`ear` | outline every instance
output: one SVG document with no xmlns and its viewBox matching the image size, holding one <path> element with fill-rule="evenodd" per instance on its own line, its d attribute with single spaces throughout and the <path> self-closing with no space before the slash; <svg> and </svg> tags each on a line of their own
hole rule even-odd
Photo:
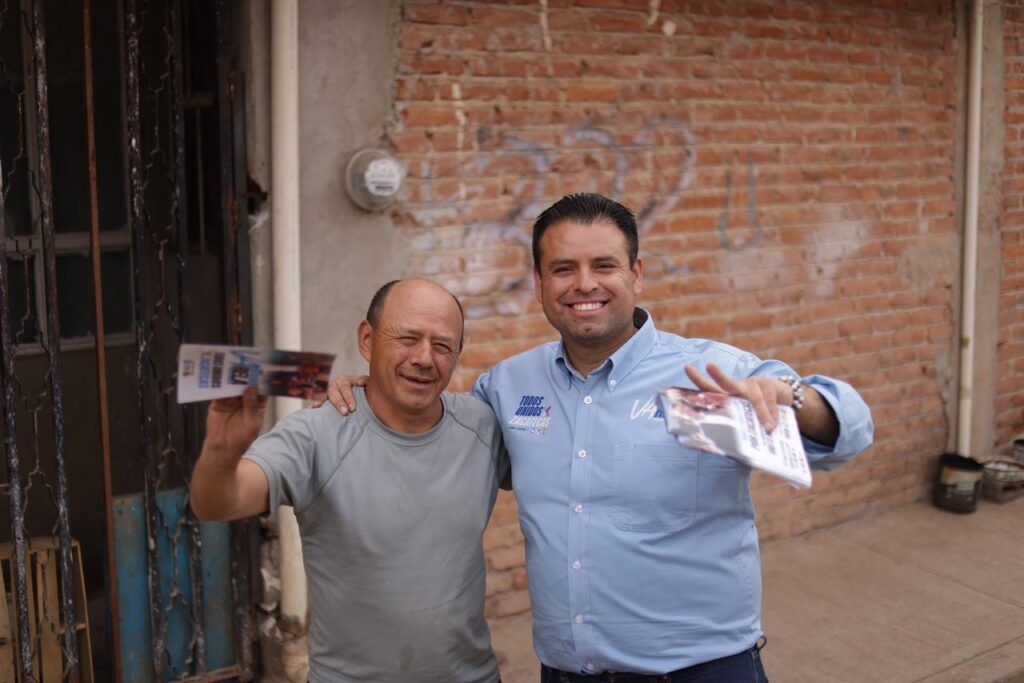
<svg viewBox="0 0 1024 683">
<path fill-rule="evenodd" d="M 635 276 L 633 286 L 634 294 L 639 295 L 643 288 L 643 263 L 642 258 L 638 257 L 635 264 L 632 268 Z"/>
<path fill-rule="evenodd" d="M 360 323 L 357 334 L 358 344 L 360 352 L 364 359 L 370 363 L 372 352 L 372 338 L 373 330 L 369 322 L 365 320 Z"/>
<path fill-rule="evenodd" d="M 543 303 L 542 298 L 542 280 L 539 271 L 535 268 L 533 272 L 535 291 L 535 297 L 538 303 Z"/>
</svg>

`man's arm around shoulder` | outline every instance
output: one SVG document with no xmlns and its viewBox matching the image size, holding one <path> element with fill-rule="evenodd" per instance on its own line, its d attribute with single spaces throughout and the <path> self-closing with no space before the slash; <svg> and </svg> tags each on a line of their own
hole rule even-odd
<svg viewBox="0 0 1024 683">
<path fill-rule="evenodd" d="M 207 433 L 200 457 L 194 469 L 190 489 L 190 498 L 193 511 L 199 519 L 210 521 L 231 521 L 265 513 L 269 504 L 269 484 L 265 474 L 258 464 L 241 458 L 259 434 L 267 411 L 267 399 L 251 387 L 241 398 L 216 400 L 211 404 L 207 418 Z"/>
</svg>

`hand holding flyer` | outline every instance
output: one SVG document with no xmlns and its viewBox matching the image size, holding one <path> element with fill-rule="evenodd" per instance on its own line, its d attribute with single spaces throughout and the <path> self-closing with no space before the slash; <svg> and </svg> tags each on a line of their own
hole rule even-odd
<svg viewBox="0 0 1024 683">
<path fill-rule="evenodd" d="M 750 401 L 725 394 L 674 387 L 660 392 L 660 398 L 668 430 L 683 446 L 722 456 L 729 456 L 754 468 L 779 476 L 797 488 L 809 488 L 813 481 L 799 432 L 794 411 L 788 406 L 778 406 L 779 425 L 769 434 L 758 420 Z"/>
<path fill-rule="evenodd" d="M 322 398 L 326 392 L 335 355 L 331 354 L 283 351 L 247 347 L 183 344 L 180 349 L 178 359 L 177 396 L 179 404 L 239 396 L 250 386 L 257 387 L 261 395 L 294 397 L 305 399 Z"/>
</svg>

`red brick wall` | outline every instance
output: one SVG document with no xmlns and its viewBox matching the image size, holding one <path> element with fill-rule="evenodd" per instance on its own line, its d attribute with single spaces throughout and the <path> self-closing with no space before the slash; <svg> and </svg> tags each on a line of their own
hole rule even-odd
<svg viewBox="0 0 1024 683">
<path fill-rule="evenodd" d="M 877 443 L 869 453 L 832 474 L 818 474 L 813 490 L 799 494 L 767 477 L 754 478 L 762 539 L 782 538 L 850 518 L 869 506 L 883 508 L 923 497 L 933 479 L 935 458 L 944 449 L 947 430 L 942 394 L 954 355 L 951 298 L 957 269 L 953 172 L 956 128 L 955 26 L 951 2 L 883 0 L 848 2 L 719 1 L 661 2 L 652 14 L 648 0 L 549 0 L 547 4 L 523 2 L 405 2 L 402 15 L 394 148 L 409 168 L 407 191 L 395 216 L 417 251 L 409 270 L 441 281 L 462 297 L 467 307 L 469 342 L 455 388 L 467 388 L 478 374 L 502 358 L 554 337 L 533 298 L 528 242 L 531 219 L 568 191 L 598 191 L 620 199 L 639 212 L 646 284 L 641 300 L 664 330 L 729 342 L 762 356 L 787 360 L 803 373 L 821 372 L 847 379 L 860 389 L 875 412 Z M 521 543 L 511 496 L 503 496 L 488 534 L 492 614 L 526 609 Z M 1007 263 L 1020 263 L 1020 245 L 1008 240 Z M 1018 351 L 1016 390 L 1023 365 Z"/>
<path fill-rule="evenodd" d="M 1002 232 L 1002 284 L 999 317 L 999 330 L 997 364 L 996 428 L 997 450 L 1004 452 L 1010 451 L 1013 439 L 1024 437 L 1024 45 L 1024 2 L 1006 2 L 1004 9 L 1005 127 Z"/>
</svg>

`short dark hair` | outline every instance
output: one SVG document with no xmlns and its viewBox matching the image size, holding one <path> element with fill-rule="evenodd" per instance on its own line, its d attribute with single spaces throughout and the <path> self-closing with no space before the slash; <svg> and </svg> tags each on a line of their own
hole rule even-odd
<svg viewBox="0 0 1024 683">
<path fill-rule="evenodd" d="M 402 280 L 396 279 L 388 282 L 381 286 L 373 296 L 369 305 L 366 315 L 366 319 L 374 328 L 378 325 L 383 312 L 387 297 L 393 287 Z"/>
<path fill-rule="evenodd" d="M 635 265 L 638 257 L 639 241 L 635 216 L 629 209 L 617 202 L 601 195 L 593 193 L 578 193 L 565 196 L 540 214 L 534 223 L 532 241 L 532 249 L 535 271 L 540 271 L 540 240 L 549 227 L 564 221 L 569 221 L 585 225 L 600 222 L 612 223 L 621 231 L 626 240 L 630 266 Z"/>
<path fill-rule="evenodd" d="M 392 288 L 399 283 L 405 281 L 402 279 L 396 279 L 386 283 L 379 288 L 373 296 L 369 305 L 366 315 L 366 319 L 373 328 L 378 325 L 386 303 L 386 300 Z M 450 292 L 448 292 L 456 304 L 459 311 L 463 330 L 460 335 L 459 344 L 460 351 L 464 342 L 465 314 L 461 303 L 455 295 Z"/>
</svg>

